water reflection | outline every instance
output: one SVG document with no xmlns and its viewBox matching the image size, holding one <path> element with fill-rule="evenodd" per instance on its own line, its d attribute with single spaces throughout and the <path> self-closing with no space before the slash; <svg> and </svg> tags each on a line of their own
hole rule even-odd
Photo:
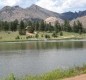
<svg viewBox="0 0 86 80">
<path fill-rule="evenodd" d="M 84 41 L 72 41 L 58 42 L 41 42 L 35 41 L 36 42 L 21 43 L 23 42 L 19 43 L 1 43 L 0 46 L 0 51 L 7 50 L 28 50 L 35 49 L 33 50 L 38 49 L 36 50 L 43 49 L 63 49 L 61 48 L 66 49 L 71 49 L 82 48 L 86 48 L 85 44 L 86 46 L 86 42 Z"/>
<path fill-rule="evenodd" d="M 24 42 L 18 43 L 0 43 L 0 77 L 3 76 L 5 76 L 11 73 L 15 73 L 14 74 L 19 76 L 24 75 L 31 74 L 35 75 L 33 74 L 39 74 L 54 70 L 54 69 L 61 68 L 65 68 L 74 67 L 76 64 L 76 66 L 80 66 L 84 64 L 86 64 L 86 41 L 63 41 L 53 42 L 47 41 L 49 42 L 33 41 L 29 41 L 31 42 L 27 42 L 23 43 Z"/>
</svg>

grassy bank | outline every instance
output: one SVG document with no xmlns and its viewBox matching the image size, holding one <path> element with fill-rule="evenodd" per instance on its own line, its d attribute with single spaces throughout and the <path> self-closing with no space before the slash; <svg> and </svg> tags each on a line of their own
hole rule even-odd
<svg viewBox="0 0 86 80">
<path fill-rule="evenodd" d="M 62 79 L 74 76 L 82 74 L 85 74 L 86 72 L 86 65 L 82 66 L 84 67 L 76 67 L 71 69 L 65 70 L 60 70 L 60 69 L 52 71 L 52 72 L 47 73 L 37 76 L 27 76 L 19 78 L 17 78 L 12 74 L 8 77 L 0 80 L 62 80 Z"/>
<path fill-rule="evenodd" d="M 67 32 L 63 32 L 63 36 L 60 36 L 60 33 L 57 34 L 57 37 L 52 37 L 52 35 L 53 33 L 44 32 L 40 32 L 38 33 L 39 37 L 37 38 L 36 38 L 34 33 L 31 37 L 27 37 L 27 35 L 19 35 L 19 33 L 17 32 L 9 32 L 1 31 L 0 34 L 0 42 L 14 42 L 18 41 L 16 42 L 21 41 L 33 41 L 44 40 L 42 41 L 46 40 L 45 35 L 48 35 L 50 37 L 46 39 L 49 40 L 58 40 L 71 39 L 86 39 L 86 34 L 81 34 L 81 35 L 77 33 L 69 32 L 71 33 Z"/>
</svg>

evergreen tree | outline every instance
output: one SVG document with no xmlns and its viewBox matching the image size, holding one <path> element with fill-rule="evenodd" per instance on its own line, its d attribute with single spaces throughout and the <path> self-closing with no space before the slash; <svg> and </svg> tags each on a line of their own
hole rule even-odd
<svg viewBox="0 0 86 80">
<path fill-rule="evenodd" d="M 0 32 L 2 29 L 2 22 L 0 20 Z"/>
<path fill-rule="evenodd" d="M 13 23 L 14 27 L 13 30 L 16 31 L 18 27 L 18 20 L 16 19 Z"/>
<path fill-rule="evenodd" d="M 82 24 L 78 19 L 77 23 L 78 27 L 78 32 L 81 33 L 83 32 L 83 28 Z"/>
<path fill-rule="evenodd" d="M 38 31 L 39 29 L 39 22 L 37 22 L 39 21 L 35 22 L 35 31 Z"/>
<path fill-rule="evenodd" d="M 19 29 L 23 30 L 24 28 L 25 30 L 25 25 L 23 21 L 21 20 L 19 27 Z"/>
<path fill-rule="evenodd" d="M 79 21 L 78 20 L 76 24 L 75 20 L 73 26 L 73 31 L 77 33 L 80 33 L 80 35 L 83 31 L 83 27 L 81 22 Z"/>
<path fill-rule="evenodd" d="M 25 29 L 25 25 L 23 21 L 21 21 L 19 27 L 19 34 L 21 35 L 25 35 L 26 33 Z"/>
<path fill-rule="evenodd" d="M 49 31 L 49 24 L 45 23 L 45 31 Z"/>
<path fill-rule="evenodd" d="M 73 31 L 77 33 L 78 31 L 78 26 L 74 20 L 73 27 Z"/>
<path fill-rule="evenodd" d="M 9 25 L 7 21 L 5 21 L 4 24 L 4 30 L 7 31 L 9 30 Z"/>
<path fill-rule="evenodd" d="M 54 27 L 50 24 L 52 23 L 49 23 L 48 28 L 49 32 L 50 32 L 54 31 Z"/>
<path fill-rule="evenodd" d="M 41 31 L 45 31 L 45 24 L 43 20 L 40 22 L 39 30 Z"/>
<path fill-rule="evenodd" d="M 64 31 L 71 32 L 72 30 L 72 29 L 68 20 L 65 20 L 64 23 Z"/>
<path fill-rule="evenodd" d="M 32 24 L 32 21 L 28 21 L 27 24 L 28 26 L 32 26 L 33 22 Z"/>
<path fill-rule="evenodd" d="M 61 27 L 59 23 L 57 21 L 55 24 L 55 28 L 54 28 L 56 33 L 60 32 L 61 31 Z"/>
</svg>

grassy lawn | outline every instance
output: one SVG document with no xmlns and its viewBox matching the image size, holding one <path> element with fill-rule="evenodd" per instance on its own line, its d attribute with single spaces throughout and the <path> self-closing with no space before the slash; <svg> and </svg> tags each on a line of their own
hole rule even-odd
<svg viewBox="0 0 86 80">
<path fill-rule="evenodd" d="M 38 33 L 39 37 L 37 38 L 35 38 L 35 34 L 34 33 L 32 37 L 27 39 L 27 35 L 21 35 L 23 36 L 19 35 L 19 34 L 16 30 L 16 32 L 9 32 L 1 31 L 0 34 L 0 41 L 20 41 L 33 40 L 45 40 L 45 36 L 46 34 L 50 36 L 49 40 L 50 38 L 50 40 L 57 39 L 55 40 L 60 39 L 75 39 L 84 38 L 85 39 L 86 38 L 86 34 L 81 34 L 81 35 L 77 33 L 69 32 L 71 33 L 67 32 L 63 32 L 63 36 L 60 36 L 60 33 L 57 34 L 57 37 L 52 37 L 52 35 L 53 33 L 44 32 L 40 32 Z M 19 39 L 15 39 L 18 37 L 19 36 Z"/>
<path fill-rule="evenodd" d="M 16 41 L 16 37 L 20 35 L 19 34 L 18 32 L 6 32 L 2 31 L 1 33 L 0 31 L 0 41 Z M 24 39 L 22 40 L 26 39 L 26 36 L 20 36 L 20 40 L 21 40 Z"/>
</svg>

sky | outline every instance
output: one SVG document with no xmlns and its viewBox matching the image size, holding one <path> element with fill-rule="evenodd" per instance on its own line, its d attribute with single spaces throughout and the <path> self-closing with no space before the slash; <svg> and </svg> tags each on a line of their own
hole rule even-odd
<svg viewBox="0 0 86 80">
<path fill-rule="evenodd" d="M 39 6 L 49 10 L 52 11 L 59 13 L 67 12 L 70 11 L 74 12 L 77 11 L 75 12 L 86 10 L 86 0 L 0 0 L 0 8 L 4 7 L 5 6 L 12 6 L 19 5 L 21 7 L 25 8 L 31 6 L 33 4 L 35 4 Z"/>
</svg>

